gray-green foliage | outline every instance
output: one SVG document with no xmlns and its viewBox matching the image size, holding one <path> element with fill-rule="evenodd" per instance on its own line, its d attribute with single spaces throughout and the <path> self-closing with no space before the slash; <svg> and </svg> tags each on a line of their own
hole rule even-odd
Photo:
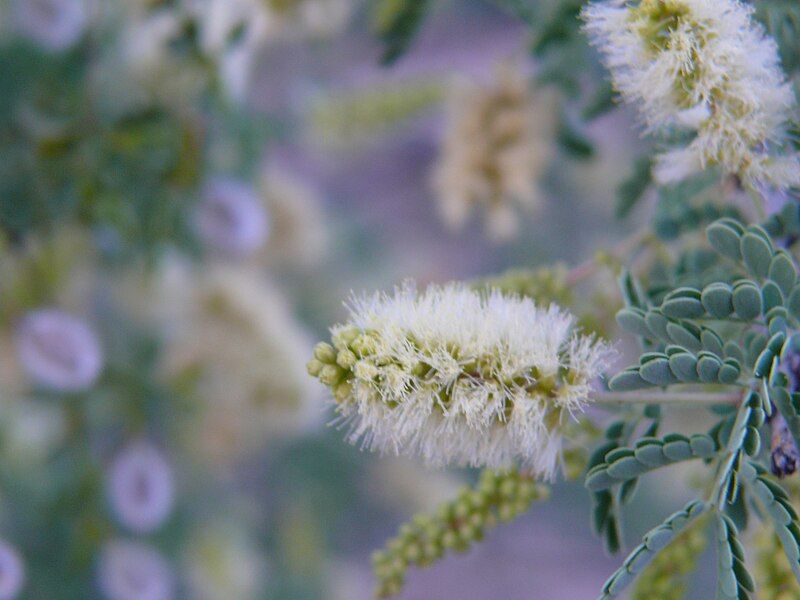
<svg viewBox="0 0 800 600">
<path fill-rule="evenodd" d="M 800 525 L 797 514 L 786 491 L 776 483 L 767 477 L 763 469 L 758 466 L 749 463 L 742 468 L 742 474 L 748 488 L 769 517 L 780 540 L 790 566 L 796 577 L 800 580 Z"/>
<path fill-rule="evenodd" d="M 600 598 L 604 600 L 618 596 L 655 557 L 658 553 L 670 543 L 678 533 L 686 527 L 689 522 L 703 513 L 706 508 L 705 503 L 698 501 L 692 501 L 681 510 L 668 517 L 663 523 L 648 532 L 644 537 L 642 543 L 632 550 L 619 569 L 612 574 L 603 586 Z"/>
<path fill-rule="evenodd" d="M 796 262 L 781 243 L 793 244 L 797 225 L 797 207 L 793 205 L 759 225 L 747 225 L 726 216 L 706 227 L 706 240 L 722 260 L 718 276 L 697 287 L 677 284 L 653 286 L 624 272 L 620 280 L 626 306 L 616 315 L 619 326 L 639 338 L 642 349 L 639 360 L 610 379 L 608 387 L 617 392 L 688 385 L 697 390 L 709 385 L 718 390 L 733 389 L 735 411 L 719 410 L 721 417 L 707 434 L 686 435 L 675 433 L 661 437 L 645 434 L 627 445 L 601 446 L 598 450 L 603 457 L 589 464 L 585 484 L 593 496 L 622 486 L 659 467 L 699 458 L 714 472 L 710 497 L 701 501 L 715 516 L 718 565 L 717 598 L 749 598 L 755 586 L 744 564 L 744 555 L 737 535 L 747 522 L 747 508 L 755 499 L 780 538 L 792 568 L 800 576 L 800 529 L 786 492 L 767 478 L 761 465 L 764 430 L 775 408 L 784 416 L 795 443 L 800 440 L 800 396 L 792 390 L 790 379 L 784 372 L 788 359 L 798 351 L 796 330 L 800 324 L 800 284 Z M 603 598 L 613 597 L 633 579 L 642 566 L 658 552 L 658 545 L 648 544 L 647 537 L 603 587 Z"/>
<path fill-rule="evenodd" d="M 754 582 L 746 568 L 743 548 L 738 538 L 738 531 L 736 526 L 730 518 L 723 514 L 716 514 L 717 560 L 718 572 L 716 596 L 717 600 L 740 600 L 744 598 L 749 598 L 749 594 L 754 592 Z"/>
<path fill-rule="evenodd" d="M 717 440 L 707 434 L 695 434 L 690 437 L 679 434 L 668 434 L 662 438 L 650 437 L 641 437 L 633 447 L 617 448 L 605 454 L 602 462 L 594 466 L 587 472 L 585 483 L 587 488 L 592 491 L 607 489 L 616 484 L 630 480 L 660 467 L 696 458 L 708 459 L 714 456 L 719 449 Z"/>
<path fill-rule="evenodd" d="M 760 379 L 775 371 L 779 355 L 793 348 L 794 339 L 789 333 L 791 327 L 796 327 L 800 316 L 800 284 L 797 280 L 797 268 L 791 255 L 783 249 L 776 249 L 769 234 L 758 225 L 746 227 L 734 219 L 724 218 L 711 223 L 706 232 L 709 243 L 718 253 L 736 263 L 736 270 L 724 280 L 710 282 L 701 288 L 682 286 L 667 292 L 658 303 L 652 301 L 641 292 L 629 297 L 628 305 L 617 316 L 617 322 L 624 329 L 642 338 L 650 351 L 641 354 L 639 362 L 616 375 L 610 382 L 610 388 L 621 391 L 683 383 L 708 383 L 735 384 L 751 374 Z M 629 281 L 622 286 L 633 290 Z M 731 326 L 737 331 L 732 336 Z"/>
</svg>

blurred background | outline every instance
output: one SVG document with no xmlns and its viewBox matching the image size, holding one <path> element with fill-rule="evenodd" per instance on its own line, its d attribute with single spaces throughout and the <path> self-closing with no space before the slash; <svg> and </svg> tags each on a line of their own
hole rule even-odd
<svg viewBox="0 0 800 600">
<path fill-rule="evenodd" d="M 423 283 L 482 278 L 516 268 L 577 264 L 632 231 L 653 209 L 637 207 L 624 222 L 625 198 L 642 193 L 630 166 L 647 150 L 631 113 L 615 106 L 601 70 L 578 31 L 579 0 L 541 0 L 532 21 L 523 3 L 452 0 L 424 4 L 425 17 L 405 49 L 392 25 L 409 4 L 400 0 L 363 3 L 356 0 L 2 0 L 0 15 L 0 598 L 148 600 L 253 598 L 359 600 L 372 597 L 370 555 L 415 512 L 432 509 L 476 476 L 468 470 L 429 471 L 407 460 L 369 455 L 343 442 L 323 389 L 304 370 L 314 342 L 345 317 L 349 293 L 391 288 L 409 277 Z M 409 576 L 403 599 L 591 599 L 617 564 L 590 533 L 588 496 L 578 481 L 556 485 L 553 500 L 490 533 L 476 549 Z M 689 497 L 649 493 L 646 480 L 625 524 L 625 540 L 633 541 Z M 613 276 L 582 300 L 597 300 L 587 322 L 608 336 L 618 300 Z M 657 219 L 669 231 L 672 205 L 661 203 Z M 712 573 L 696 574 L 698 599 Z"/>
</svg>

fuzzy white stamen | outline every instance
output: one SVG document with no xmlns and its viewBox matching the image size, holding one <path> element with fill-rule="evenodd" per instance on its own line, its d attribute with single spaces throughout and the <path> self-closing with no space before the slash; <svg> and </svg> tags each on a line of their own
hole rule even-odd
<svg viewBox="0 0 800 600">
<path fill-rule="evenodd" d="M 752 18 L 753 7 L 736 0 L 643 0 L 634 6 L 620 0 L 609 0 L 588 5 L 583 14 L 590 37 L 603 54 L 616 88 L 626 100 L 640 107 L 648 131 L 656 131 L 675 126 L 692 129 L 697 135 L 683 148 L 662 154 L 657 160 L 656 177 L 664 182 L 680 180 L 709 166 L 720 166 L 726 173 L 738 175 L 748 185 L 770 184 L 781 189 L 800 184 L 800 159 L 796 153 L 781 154 L 786 143 L 786 124 L 796 107 L 794 94 L 780 66 L 776 44 Z"/>
<path fill-rule="evenodd" d="M 589 398 L 592 381 L 598 376 L 608 353 L 607 345 L 572 331 L 573 318 L 554 305 L 548 308 L 537 307 L 530 299 L 502 295 L 498 290 L 485 295 L 458 284 L 432 286 L 420 294 L 410 283 L 389 294 L 353 298 L 348 323 L 332 328 L 333 346 L 318 344 L 308 370 L 333 389 L 341 419 L 350 426 L 349 440 L 378 451 L 421 456 L 428 464 L 441 465 L 452 463 L 506 468 L 516 461 L 543 478 L 554 476 L 560 445 L 559 425 L 564 416 L 583 409 Z"/>
</svg>

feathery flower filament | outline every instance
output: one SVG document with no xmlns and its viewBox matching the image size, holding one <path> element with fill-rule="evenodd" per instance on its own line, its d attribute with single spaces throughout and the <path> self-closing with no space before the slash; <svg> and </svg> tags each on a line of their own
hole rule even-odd
<svg viewBox="0 0 800 600">
<path fill-rule="evenodd" d="M 419 295 L 411 284 L 398 289 L 393 294 L 354 299 L 349 323 L 332 328 L 332 344 L 318 343 L 308 371 L 332 390 L 341 418 L 352 426 L 349 438 L 377 451 L 421 455 L 428 464 L 440 465 L 451 463 L 507 468 L 517 460 L 537 475 L 551 477 L 555 471 L 560 445 L 559 427 L 565 415 L 581 409 L 587 401 L 592 381 L 600 372 L 606 347 L 592 338 L 572 333 L 572 317 L 554 305 L 545 310 L 528 299 L 504 296 L 497 290 L 485 295 L 455 283 L 442 287 L 432 286 Z"/>
<path fill-rule="evenodd" d="M 736 0 L 644 0 L 632 6 L 617 0 L 593 3 L 585 9 L 586 30 L 603 55 L 617 89 L 626 100 L 639 106 L 649 131 L 679 128 L 695 132 L 694 138 L 683 147 L 671 149 L 659 156 L 655 169 L 656 178 L 664 182 L 677 181 L 708 167 L 718 166 L 726 173 L 737 175 L 748 185 L 784 188 L 800 183 L 800 160 L 796 154 L 782 154 L 786 137 L 786 126 L 796 105 L 795 97 L 780 66 L 776 44 L 752 18 L 753 8 Z"/>
</svg>

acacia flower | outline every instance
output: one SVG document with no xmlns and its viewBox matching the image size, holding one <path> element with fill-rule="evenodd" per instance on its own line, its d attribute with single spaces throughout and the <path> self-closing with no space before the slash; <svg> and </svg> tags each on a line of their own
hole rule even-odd
<svg viewBox="0 0 800 600">
<path fill-rule="evenodd" d="M 207 245 L 224 255 L 235 258 L 245 258 L 263 246 L 269 233 L 269 220 L 263 204 L 254 189 L 242 182 L 232 179 L 219 177 L 208 181 L 202 191 L 203 199 L 197 208 L 195 215 L 195 226 L 198 234 Z"/>
<path fill-rule="evenodd" d="M 43 386 L 57 392 L 73 392 L 84 391 L 93 385 L 100 373 L 103 359 L 99 342 L 95 334 L 84 321 L 57 309 L 40 309 L 27 314 L 22 320 L 17 332 L 16 341 L 17 351 L 23 366 L 30 376 Z"/>
<path fill-rule="evenodd" d="M 158 528 L 166 519 L 172 510 L 174 502 L 174 479 L 171 466 L 158 448 L 146 441 L 136 441 L 124 448 L 111 464 L 107 481 L 107 493 L 112 509 L 122 525 L 137 533 L 149 533 Z"/>
<path fill-rule="evenodd" d="M 800 161 L 796 154 L 780 156 L 786 137 L 786 125 L 797 102 L 780 66 L 776 44 L 752 18 L 753 7 L 736 0 L 644 0 L 633 6 L 620 0 L 590 4 L 583 12 L 588 34 L 603 54 L 615 86 L 624 99 L 639 106 L 648 130 L 684 129 L 696 134 L 687 145 L 669 150 L 658 157 L 655 176 L 663 182 L 677 181 L 705 168 L 718 165 L 727 173 L 737 175 L 748 185 L 771 185 L 780 188 L 800 184 Z"/>
<path fill-rule="evenodd" d="M 65 50 L 77 42 L 85 30 L 88 19 L 88 9 L 86 0 L 15 0 L 13 6 L 16 23 L 22 33 L 44 49 L 51 51 L 60 51 Z"/>
<path fill-rule="evenodd" d="M 433 180 L 441 214 L 447 225 L 455 229 L 463 228 L 475 207 L 485 208 L 488 228 L 489 236 L 499 241 L 513 236 L 518 230 L 514 205 L 529 209 L 537 208 L 541 202 L 538 183 L 551 157 L 554 126 L 553 99 L 543 92 L 533 92 L 521 70 L 505 65 L 498 72 L 497 78 L 488 85 L 460 82 L 454 88 L 450 102 L 450 118 Z"/>
<path fill-rule="evenodd" d="M 421 456 L 429 465 L 455 464 L 500 468 L 511 466 L 516 461 L 539 476 L 553 477 L 560 448 L 559 426 L 568 414 L 581 410 L 588 401 L 592 382 L 599 374 L 608 350 L 604 344 L 572 331 L 573 318 L 556 306 L 538 308 L 530 299 L 502 295 L 497 289 L 483 295 L 460 284 L 432 286 L 420 294 L 408 283 L 390 295 L 380 294 L 351 300 L 349 322 L 332 328 L 332 344 L 319 343 L 307 369 L 332 390 L 341 419 L 350 426 L 349 440 L 381 452 Z"/>
<path fill-rule="evenodd" d="M 101 551 L 98 567 L 98 583 L 104 597 L 110 600 L 169 600 L 174 597 L 175 579 L 171 567 L 156 549 L 144 543 L 119 540 L 113 540 L 105 544 Z"/>
<path fill-rule="evenodd" d="M 281 291 L 256 270 L 225 264 L 206 266 L 200 271 L 188 270 L 185 265 L 175 264 L 171 270 L 165 271 L 158 307 L 167 335 L 164 355 L 167 377 L 191 377 L 198 381 L 197 398 L 202 408 L 195 413 L 187 433 L 191 444 L 196 445 L 199 454 L 226 462 L 228 458 L 249 452 L 265 443 L 312 427 L 319 419 L 319 391 L 303 370 L 303 363 L 312 346 L 309 336 L 294 316 Z"/>
<path fill-rule="evenodd" d="M 5 541 L 0 540 L 0 600 L 12 600 L 18 597 L 25 583 L 25 570 L 23 562 L 19 554 L 16 549 Z"/>
</svg>

